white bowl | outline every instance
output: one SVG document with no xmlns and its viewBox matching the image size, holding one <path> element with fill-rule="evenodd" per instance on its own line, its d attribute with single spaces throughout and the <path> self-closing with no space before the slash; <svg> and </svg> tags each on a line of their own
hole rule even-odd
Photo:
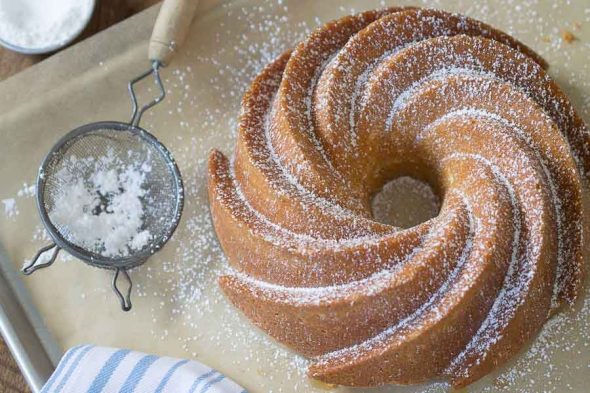
<svg viewBox="0 0 590 393">
<path fill-rule="evenodd" d="M 13 51 L 24 54 L 42 54 L 54 52 L 68 45 L 73 41 L 84 31 L 91 19 L 96 5 L 96 0 L 84 0 L 90 3 L 87 14 L 82 16 L 82 22 L 78 29 L 72 31 L 72 34 L 67 38 L 56 44 L 44 47 L 35 47 L 37 48 L 24 47 L 10 43 L 0 36 L 0 44 L 6 48 Z"/>
</svg>

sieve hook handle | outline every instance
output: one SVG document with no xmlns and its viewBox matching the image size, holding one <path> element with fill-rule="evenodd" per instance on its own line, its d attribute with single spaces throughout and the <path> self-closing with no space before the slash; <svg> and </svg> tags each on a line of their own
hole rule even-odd
<svg viewBox="0 0 590 393">
<path fill-rule="evenodd" d="M 131 300 L 132 282 L 130 277 L 126 269 L 120 268 L 116 268 L 113 276 L 112 283 L 112 287 L 120 302 L 123 311 L 127 311 L 131 310 L 132 306 Z M 118 284 L 118 279 L 121 272 L 127 284 L 127 289 L 124 293 L 119 289 Z"/>
<path fill-rule="evenodd" d="M 137 77 L 131 80 L 128 84 L 128 90 L 132 103 L 132 115 L 129 124 L 135 128 L 139 125 L 143 113 L 160 102 L 165 98 L 166 94 L 160 75 L 159 70 L 161 63 L 154 61 L 151 68 Z M 157 96 L 151 101 L 139 108 L 136 94 L 134 86 L 139 82 L 151 75 L 152 75 L 159 90 L 159 95 Z"/>
<path fill-rule="evenodd" d="M 129 82 L 128 87 L 133 106 L 132 117 L 130 121 L 131 125 L 137 127 L 144 112 L 164 99 L 166 94 L 159 73 L 159 68 L 167 65 L 184 41 L 188 32 L 198 4 L 198 0 L 165 0 L 162 4 L 150 39 L 148 51 L 148 57 L 152 63 L 152 68 Z M 159 89 L 160 94 L 150 102 L 140 108 L 138 106 L 134 86 L 136 83 L 149 76 L 153 75 L 155 82 Z"/>
<path fill-rule="evenodd" d="M 48 267 L 52 265 L 55 261 L 61 249 L 61 248 L 54 243 L 51 244 L 40 249 L 36 254 L 32 261 L 22 268 L 22 272 L 26 275 L 29 275 L 40 269 Z M 45 256 L 50 256 L 45 262 L 39 263 L 43 260 L 42 257 L 46 258 Z"/>
</svg>

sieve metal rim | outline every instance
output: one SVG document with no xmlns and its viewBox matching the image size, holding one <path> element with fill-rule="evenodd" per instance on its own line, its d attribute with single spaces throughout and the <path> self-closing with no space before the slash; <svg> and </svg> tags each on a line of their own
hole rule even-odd
<svg viewBox="0 0 590 393">
<path fill-rule="evenodd" d="M 75 257 L 92 266 L 110 270 L 127 269 L 141 265 L 153 254 L 164 246 L 174 233 L 180 221 L 184 205 L 184 188 L 181 173 L 171 153 L 155 136 L 139 126 L 117 121 L 101 121 L 83 125 L 74 129 L 59 139 L 44 158 L 39 168 L 36 184 L 37 190 L 36 200 L 37 208 L 43 224 L 51 238 L 59 248 L 63 249 Z M 127 131 L 139 136 L 147 143 L 154 147 L 162 156 L 173 176 L 177 190 L 174 217 L 170 224 L 153 245 L 146 249 L 128 256 L 120 257 L 108 257 L 85 249 L 69 241 L 62 236 L 49 217 L 47 210 L 44 206 L 45 184 L 46 183 L 45 170 L 52 161 L 54 155 L 68 143 L 88 133 L 102 129 L 121 131 Z"/>
</svg>

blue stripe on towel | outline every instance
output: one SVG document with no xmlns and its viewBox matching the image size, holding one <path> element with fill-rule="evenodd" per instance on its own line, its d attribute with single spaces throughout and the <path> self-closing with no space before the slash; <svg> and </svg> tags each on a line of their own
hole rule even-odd
<svg viewBox="0 0 590 393">
<path fill-rule="evenodd" d="M 163 393 L 169 391 L 191 393 L 211 393 L 215 392 L 234 393 L 249 393 L 244 388 L 240 387 L 218 371 L 205 366 L 195 361 L 169 358 L 162 358 L 152 355 L 147 355 L 125 349 L 117 349 L 97 347 L 93 345 L 81 345 L 73 348 L 65 353 L 54 373 L 42 389 L 41 393 L 107 393 L 111 391 L 121 393 Z M 188 384 L 190 390 L 186 390 Z"/>
<path fill-rule="evenodd" d="M 224 375 L 220 375 L 215 378 L 216 379 L 211 380 L 205 385 L 203 387 L 200 391 L 200 393 L 205 393 L 214 385 L 218 383 L 226 377 Z"/>
<path fill-rule="evenodd" d="M 126 349 L 122 349 L 113 353 L 103 366 L 99 372 L 96 376 L 87 392 L 90 393 L 100 393 L 104 388 L 110 379 L 112 375 L 117 368 L 125 357 L 131 352 Z"/>
<path fill-rule="evenodd" d="M 80 345 L 72 348 L 66 353 L 51 377 L 41 391 L 43 393 L 49 392 L 51 388 L 58 378 L 62 373 L 66 365 L 75 353 L 85 346 Z"/>
<path fill-rule="evenodd" d="M 120 393 L 130 393 L 134 392 L 135 388 L 153 362 L 154 363 L 159 357 L 152 355 L 147 355 L 140 359 L 126 380 L 123 386 L 120 391 Z"/>
<path fill-rule="evenodd" d="M 212 369 L 208 372 L 204 374 L 203 374 L 196 379 L 193 384 L 189 390 L 189 393 L 194 393 L 199 384 L 208 378 L 218 373 L 217 371 Z"/>
<path fill-rule="evenodd" d="M 168 382 L 171 378 L 175 371 L 180 367 L 188 362 L 188 360 L 183 360 L 179 361 L 170 368 L 154 392 L 155 393 L 161 393 Z"/>
<path fill-rule="evenodd" d="M 62 379 L 59 384 L 54 391 L 56 392 L 61 392 L 65 385 L 68 381 L 72 374 L 79 364 L 84 356 L 95 346 L 89 345 L 83 349 L 79 351 L 79 352 L 73 360 L 70 366 Z"/>
</svg>

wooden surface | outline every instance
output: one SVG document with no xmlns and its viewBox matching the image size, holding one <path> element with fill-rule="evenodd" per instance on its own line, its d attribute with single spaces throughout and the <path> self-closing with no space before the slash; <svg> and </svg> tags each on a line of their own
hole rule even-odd
<svg viewBox="0 0 590 393">
<path fill-rule="evenodd" d="M 130 16 L 158 2 L 158 0 L 97 0 L 97 2 L 93 17 L 88 26 L 76 42 L 78 42 L 112 25 L 117 23 Z M 29 392 L 27 385 L 4 342 L 0 336 L 0 393 L 20 393 Z M 0 46 L 0 80 L 5 79 L 34 64 L 51 55 L 23 55 L 8 50 Z"/>
<path fill-rule="evenodd" d="M 80 37 L 75 41 L 77 42 L 94 34 L 158 2 L 158 0 L 97 0 L 96 7 L 92 19 L 87 27 Z M 24 55 L 13 52 L 0 46 L 0 81 L 40 61 L 50 55 Z"/>
<path fill-rule="evenodd" d="M 19 370 L 11 356 L 9 351 L 4 342 L 0 338 L 0 393 L 12 393 L 29 392 L 27 385 Z"/>
</svg>

